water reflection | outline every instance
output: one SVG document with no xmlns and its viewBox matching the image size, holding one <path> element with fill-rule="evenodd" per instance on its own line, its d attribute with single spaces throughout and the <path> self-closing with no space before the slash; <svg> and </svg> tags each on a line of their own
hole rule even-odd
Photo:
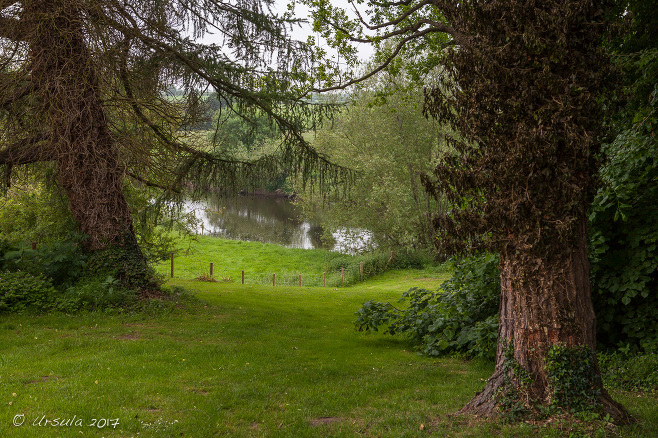
<svg viewBox="0 0 658 438">
<path fill-rule="evenodd" d="M 314 248 L 322 248 L 333 249 L 333 244 L 326 246 L 321 239 L 323 232 L 322 227 L 317 224 L 303 220 L 290 201 L 284 198 L 259 196 L 225 197 L 214 195 L 201 202 L 186 202 L 186 209 L 194 212 L 203 224 L 204 234 L 210 234 L 238 240 L 253 241 L 258 241 L 266 243 L 274 243 L 290 247 L 309 249 Z M 201 228 L 196 231 L 201 234 Z"/>
</svg>

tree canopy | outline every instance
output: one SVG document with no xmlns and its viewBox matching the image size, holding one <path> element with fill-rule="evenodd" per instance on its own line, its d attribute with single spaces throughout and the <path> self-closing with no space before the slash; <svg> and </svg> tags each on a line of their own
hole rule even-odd
<svg viewBox="0 0 658 438">
<path fill-rule="evenodd" d="M 130 210 L 122 190 L 127 183 L 158 187 L 172 194 L 191 182 L 199 189 L 261 179 L 278 172 L 281 167 L 320 179 L 345 177 L 346 172 L 315 152 L 301 134 L 331 115 L 331 105 L 316 105 L 301 97 L 308 91 L 308 74 L 316 59 L 308 45 L 290 38 L 290 31 L 300 20 L 273 12 L 273 1 L 239 0 L 230 3 L 212 0 L 107 0 L 0 0 L 0 167 L 6 187 L 18 168 L 29 166 L 34 171 L 39 163 L 53 163 L 56 170 L 53 179 L 64 191 L 74 219 L 80 224 L 81 232 L 89 236 L 85 243 L 87 250 L 99 250 L 114 245 L 135 247 Z M 203 92 L 214 91 L 223 111 L 236 114 L 248 122 L 264 116 L 282 133 L 281 153 L 250 162 L 232 157 L 227 150 L 202 143 L 189 129 L 204 111 Z M 219 42 L 205 45 L 199 38 L 212 33 Z M 182 95 L 170 96 L 167 92 L 175 87 L 184 91 Z"/>
</svg>

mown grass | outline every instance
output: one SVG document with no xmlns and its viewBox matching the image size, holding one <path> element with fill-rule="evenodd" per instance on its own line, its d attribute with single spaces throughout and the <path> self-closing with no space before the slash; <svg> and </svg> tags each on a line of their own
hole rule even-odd
<svg viewBox="0 0 658 438">
<path fill-rule="evenodd" d="M 434 288 L 448 276 L 433 269 L 391 272 L 355 286 L 343 288 L 305 288 L 201 282 L 176 278 L 169 283 L 192 290 L 198 299 L 181 306 L 136 314 L 98 313 L 32 315 L 18 314 L 4 316 L 0 326 L 0 437 L 80 437 L 221 437 L 315 437 L 319 436 L 414 437 L 444 436 L 469 437 L 581 436 L 585 434 L 636 437 L 658 436 L 658 403 L 655 394 L 615 391 L 615 395 L 641 420 L 636 426 L 614 429 L 562 422 L 539 425 L 502 423 L 452 415 L 480 389 L 493 370 L 491 364 L 447 358 L 436 359 L 417 355 L 403 339 L 354 331 L 354 313 L 366 299 L 396 300 L 411 284 Z M 83 421 L 81 426 L 38 426 L 56 418 Z M 119 419 L 116 428 L 89 426 L 93 419 Z M 11 424 L 16 416 L 24 415 L 24 424 L 18 428 Z"/>
</svg>

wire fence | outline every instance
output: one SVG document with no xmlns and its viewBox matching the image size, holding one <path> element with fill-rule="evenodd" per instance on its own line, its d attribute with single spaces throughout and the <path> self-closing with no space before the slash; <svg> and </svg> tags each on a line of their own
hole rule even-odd
<svg viewBox="0 0 658 438">
<path fill-rule="evenodd" d="M 278 286 L 321 287 L 329 287 L 333 288 L 347 286 L 363 280 L 373 274 L 367 266 L 364 271 L 364 263 L 348 268 L 320 273 L 292 273 L 288 272 L 267 274 L 263 273 L 252 273 L 245 270 L 237 272 L 233 269 L 233 274 L 217 270 L 212 262 L 205 266 L 199 262 L 198 274 L 190 274 L 189 267 L 184 270 L 184 278 L 189 279 L 194 279 L 202 281 L 221 282 Z M 175 256 L 172 252 L 170 263 L 170 278 L 183 278 L 176 271 Z"/>
</svg>

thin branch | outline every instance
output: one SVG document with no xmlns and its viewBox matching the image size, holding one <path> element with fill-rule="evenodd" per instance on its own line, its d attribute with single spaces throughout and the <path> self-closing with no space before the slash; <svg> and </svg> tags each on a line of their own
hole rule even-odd
<svg viewBox="0 0 658 438">
<path fill-rule="evenodd" d="M 166 191 L 170 191 L 179 194 L 182 192 L 178 188 L 164 186 L 160 184 L 152 182 L 135 174 L 131 172 L 126 172 L 126 175 L 144 184 L 148 187 L 158 188 Z"/>
<path fill-rule="evenodd" d="M 45 135 L 37 135 L 37 136 L 20 140 L 9 145 L 0 150 L 0 165 L 5 165 L 16 166 L 30 164 L 38 162 L 54 160 L 56 155 L 50 150 L 45 150 L 42 143 L 46 139 Z"/>
<path fill-rule="evenodd" d="M 347 87 L 364 81 L 378 73 L 387 67 L 399 53 L 406 43 L 414 39 L 419 38 L 429 33 L 436 32 L 442 32 L 442 30 L 432 28 L 428 28 L 408 36 L 401 40 L 396 46 L 392 54 L 387 57 L 385 61 L 378 66 L 378 67 L 367 74 L 358 78 L 351 80 L 344 84 L 321 89 L 314 88 L 308 91 L 311 92 L 318 92 L 320 93 L 330 91 L 341 90 Z M 455 43 L 449 42 L 442 47 L 446 47 Z"/>
<path fill-rule="evenodd" d="M 371 1 L 370 3 L 376 6 L 386 7 L 405 6 L 409 6 L 413 0 L 402 0 L 404 1 L 392 2 L 385 2 Z M 353 0 L 350 0 L 350 2 L 355 8 Z"/>
<path fill-rule="evenodd" d="M 377 25 L 372 26 L 365 21 L 356 7 L 353 9 L 358 16 L 360 22 L 370 30 L 377 30 L 382 28 L 394 26 L 400 23 L 417 11 L 426 5 L 431 4 L 431 0 L 426 0 L 421 2 L 407 11 L 401 14 L 397 19 Z"/>
</svg>

